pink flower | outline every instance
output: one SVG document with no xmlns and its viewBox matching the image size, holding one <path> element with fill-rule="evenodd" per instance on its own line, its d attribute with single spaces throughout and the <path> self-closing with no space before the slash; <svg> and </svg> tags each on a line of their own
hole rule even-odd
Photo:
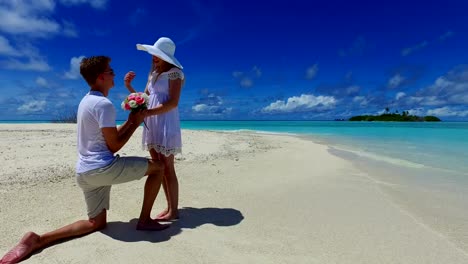
<svg viewBox="0 0 468 264">
<path fill-rule="evenodd" d="M 138 105 L 142 105 L 145 101 L 145 100 L 144 98 L 140 96 L 136 96 L 134 100 L 135 100 Z"/>
<path fill-rule="evenodd" d="M 135 99 L 135 95 L 134 94 L 130 94 L 127 98 L 128 101 L 134 100 Z"/>
<path fill-rule="evenodd" d="M 127 110 L 131 110 L 131 108 L 129 104 L 127 102 L 125 105 L 125 109 Z"/>
</svg>

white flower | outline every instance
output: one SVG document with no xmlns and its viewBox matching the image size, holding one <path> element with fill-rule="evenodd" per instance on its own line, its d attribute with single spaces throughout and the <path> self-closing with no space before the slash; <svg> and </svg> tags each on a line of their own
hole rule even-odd
<svg viewBox="0 0 468 264">
<path fill-rule="evenodd" d="M 125 107 L 125 102 L 124 100 L 121 104 L 121 108 L 124 110 L 126 110 Z"/>
<path fill-rule="evenodd" d="M 131 108 L 136 108 L 138 105 L 135 100 L 130 100 L 128 103 Z"/>
</svg>

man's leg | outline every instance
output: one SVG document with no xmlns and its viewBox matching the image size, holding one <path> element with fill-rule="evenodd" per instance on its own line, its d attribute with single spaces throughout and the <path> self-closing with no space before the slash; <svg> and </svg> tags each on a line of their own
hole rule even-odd
<svg viewBox="0 0 468 264">
<path fill-rule="evenodd" d="M 103 229 L 106 225 L 106 210 L 103 210 L 100 214 L 93 218 L 86 220 L 80 220 L 56 230 L 46 233 L 40 236 L 33 232 L 26 233 L 17 245 L 12 249 L 0 260 L 0 264 L 17 263 L 35 251 L 44 248 L 53 243 L 66 238 L 70 238 L 87 234 Z"/>
<path fill-rule="evenodd" d="M 163 175 L 164 171 L 163 166 L 161 162 L 152 160 L 148 160 L 148 168 L 146 173 L 147 177 L 145 184 L 144 191 L 144 195 L 141 213 L 137 227 L 138 230 L 153 230 L 155 231 L 162 230 L 169 227 L 169 225 L 164 225 L 160 224 L 155 220 L 151 219 L 150 214 L 161 185 Z"/>
</svg>

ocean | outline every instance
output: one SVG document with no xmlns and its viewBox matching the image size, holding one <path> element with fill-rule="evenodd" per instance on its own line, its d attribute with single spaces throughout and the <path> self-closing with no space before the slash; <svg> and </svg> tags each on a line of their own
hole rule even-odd
<svg viewBox="0 0 468 264">
<path fill-rule="evenodd" d="M 391 163 L 395 165 L 418 168 L 422 167 L 435 168 L 451 171 L 468 176 L 468 122 L 360 122 L 338 121 L 181 121 L 182 129 L 220 131 L 241 133 L 246 132 L 282 134 L 294 135 L 308 138 L 316 142 L 326 144 L 338 149 L 349 151 L 360 156 Z M 50 123 L 47 121 L 0 121 L 0 124 L 5 123 Z"/>
<path fill-rule="evenodd" d="M 240 132 L 273 133 L 288 134 L 306 137 L 319 143 L 323 143 L 339 149 L 349 151 L 361 156 L 391 163 L 400 166 L 438 168 L 468 175 L 468 122 L 360 122 L 338 121 L 182 121 L 182 129 L 223 131 L 232 132 Z"/>
</svg>

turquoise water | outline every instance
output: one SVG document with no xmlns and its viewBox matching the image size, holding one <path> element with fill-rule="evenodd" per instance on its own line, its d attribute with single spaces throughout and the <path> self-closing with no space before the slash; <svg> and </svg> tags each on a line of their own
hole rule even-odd
<svg viewBox="0 0 468 264">
<path fill-rule="evenodd" d="M 183 129 L 226 131 L 236 132 L 249 131 L 261 133 L 285 133 L 309 137 L 316 141 L 351 151 L 360 155 L 380 160 L 384 160 L 398 165 L 414 167 L 433 167 L 457 172 L 468 175 L 468 122 L 438 122 L 434 123 L 416 122 L 358 122 L 336 121 L 182 121 L 181 125 Z M 48 123 L 48 121 L 0 121 L 0 123 Z"/>
<path fill-rule="evenodd" d="M 468 122 L 439 122 L 435 123 L 415 122 L 358 122 L 336 121 L 185 121 L 181 123 L 183 129 L 204 130 L 239 131 L 253 131 L 271 133 L 286 133 L 307 136 L 317 141 L 354 152 L 367 157 L 386 161 L 400 165 L 415 167 L 433 167 L 468 174 Z"/>
<path fill-rule="evenodd" d="M 0 120 L 0 124 L 40 124 L 45 123 L 43 124 L 52 123 L 52 121 L 46 120 Z"/>
</svg>

